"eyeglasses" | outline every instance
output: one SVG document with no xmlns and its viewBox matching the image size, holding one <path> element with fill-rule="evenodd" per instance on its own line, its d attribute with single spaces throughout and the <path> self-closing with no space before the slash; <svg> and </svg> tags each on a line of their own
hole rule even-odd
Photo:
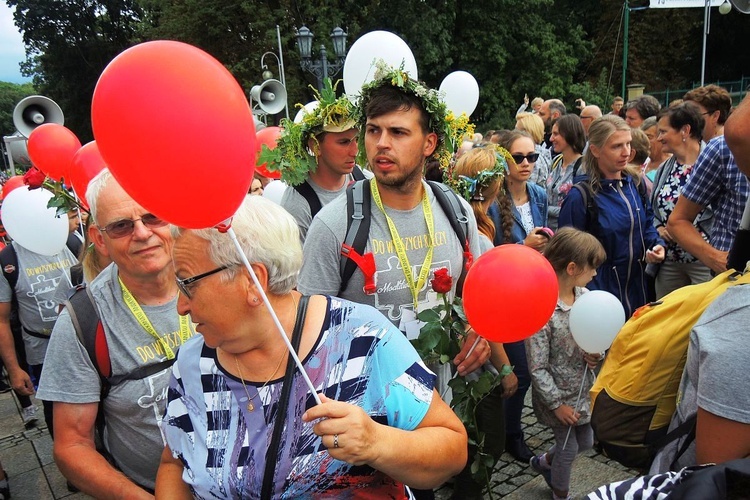
<svg viewBox="0 0 750 500">
<path fill-rule="evenodd" d="M 585 116 L 581 115 L 580 118 L 581 120 L 588 119 L 593 119 L 596 117 L 592 116 Z"/>
<path fill-rule="evenodd" d="M 148 212 L 137 219 L 124 219 L 113 222 L 103 227 L 100 227 L 100 230 L 104 231 L 112 238 L 120 238 L 128 236 L 132 234 L 134 230 L 136 221 L 141 221 L 146 226 L 152 229 L 162 227 L 169 223 Z"/>
<path fill-rule="evenodd" d="M 528 160 L 528 163 L 535 163 L 538 159 L 540 155 L 536 153 L 531 153 L 527 155 L 515 154 L 511 154 L 514 161 L 517 165 L 521 164 L 524 160 L 524 159 Z"/>
<path fill-rule="evenodd" d="M 176 278 L 176 283 L 181 293 L 188 299 L 192 298 L 190 291 L 190 286 L 203 279 L 212 275 L 220 272 L 230 267 L 230 266 L 225 265 L 212 270 L 189 278 L 183 279 Z"/>
</svg>

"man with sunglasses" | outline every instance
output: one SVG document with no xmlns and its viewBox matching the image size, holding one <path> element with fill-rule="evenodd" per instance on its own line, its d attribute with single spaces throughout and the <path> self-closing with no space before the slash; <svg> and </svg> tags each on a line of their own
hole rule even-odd
<svg viewBox="0 0 750 500">
<path fill-rule="evenodd" d="M 111 370 L 108 393 L 103 395 L 99 368 L 104 373 L 99 352 L 93 360 L 77 335 L 69 306 L 62 312 L 53 332 L 38 395 L 54 402 L 56 425 L 54 452 L 56 463 L 65 477 L 83 492 L 94 497 L 151 498 L 163 444 L 158 425 L 164 412 L 171 365 L 180 346 L 195 333 L 187 317 L 179 316 L 176 307 L 178 291 L 171 259 L 172 240 L 167 223 L 138 205 L 105 169 L 91 181 L 87 193 L 92 215 L 89 236 L 99 253 L 114 261 L 82 293 L 89 293 L 104 331 Z M 109 459 L 97 452 L 94 440 L 100 403 L 104 420 L 103 446 Z"/>
</svg>

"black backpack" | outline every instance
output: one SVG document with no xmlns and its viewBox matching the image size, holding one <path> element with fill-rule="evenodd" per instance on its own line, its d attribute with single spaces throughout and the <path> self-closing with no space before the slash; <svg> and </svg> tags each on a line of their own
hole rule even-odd
<svg viewBox="0 0 750 500">
<path fill-rule="evenodd" d="M 340 267 L 341 284 L 339 291 L 339 296 L 346 288 L 356 268 L 360 268 L 365 276 L 365 284 L 372 280 L 375 272 L 374 259 L 372 254 L 363 255 L 369 237 L 371 200 L 370 185 L 369 178 L 351 184 L 346 190 L 347 204 L 347 230 L 341 250 Z M 473 257 L 469 249 L 468 234 L 468 225 L 469 219 L 464 208 L 456 194 L 447 186 L 441 183 L 433 181 L 426 181 L 431 188 L 441 208 L 448 218 L 464 250 L 464 264 L 456 286 L 457 295 L 461 296 L 462 287 L 468 267 L 472 264 Z"/>
<path fill-rule="evenodd" d="M 311 218 L 314 218 L 318 212 L 323 208 L 320 200 L 316 193 L 308 181 L 306 179 L 304 182 L 293 187 L 297 192 L 305 198 L 309 206 L 311 214 Z M 355 165 L 354 169 L 352 171 L 352 175 L 354 182 L 364 180 L 365 177 L 360 167 Z"/>
</svg>

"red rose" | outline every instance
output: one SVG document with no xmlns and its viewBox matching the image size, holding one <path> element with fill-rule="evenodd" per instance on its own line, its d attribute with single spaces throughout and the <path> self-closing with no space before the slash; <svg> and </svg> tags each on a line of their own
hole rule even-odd
<svg viewBox="0 0 750 500">
<path fill-rule="evenodd" d="M 450 292 L 452 288 L 452 284 L 453 280 L 449 273 L 447 268 L 441 268 L 434 271 L 434 276 L 430 283 L 432 287 L 435 292 L 445 294 Z"/>
<path fill-rule="evenodd" d="M 34 189 L 41 188 L 46 178 L 46 175 L 35 167 L 33 167 L 25 173 L 23 177 L 24 183 L 29 186 L 29 189 Z"/>
</svg>

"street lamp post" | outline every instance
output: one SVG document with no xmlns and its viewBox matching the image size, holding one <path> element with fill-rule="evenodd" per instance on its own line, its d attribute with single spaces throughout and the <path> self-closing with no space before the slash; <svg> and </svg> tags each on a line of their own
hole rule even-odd
<svg viewBox="0 0 750 500">
<path fill-rule="evenodd" d="M 322 91 L 324 79 L 334 76 L 343 68 L 346 55 L 346 40 L 347 34 L 342 28 L 338 27 L 334 28 L 330 35 L 333 45 L 334 54 L 336 59 L 332 62 L 329 61 L 327 51 L 325 45 L 321 44 L 319 51 L 319 55 L 318 60 L 313 60 L 312 55 L 312 46 L 314 35 L 306 26 L 302 26 L 297 32 L 296 38 L 301 60 L 300 64 L 303 70 L 312 73 L 316 78 L 318 91 Z"/>
<path fill-rule="evenodd" d="M 704 86 L 705 82 L 705 70 L 706 60 L 707 40 L 710 29 L 710 14 L 711 0 L 706 0 L 704 10 L 704 21 L 703 44 L 702 52 L 701 75 L 701 86 Z M 719 7 L 719 11 L 723 16 L 730 12 L 732 7 L 728 0 L 725 0 Z"/>
</svg>

